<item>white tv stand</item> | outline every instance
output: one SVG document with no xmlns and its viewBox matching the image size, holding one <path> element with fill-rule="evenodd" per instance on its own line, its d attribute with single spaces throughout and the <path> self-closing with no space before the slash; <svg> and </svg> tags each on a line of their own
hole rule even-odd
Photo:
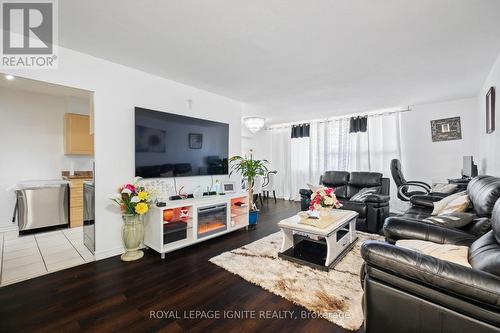
<svg viewBox="0 0 500 333">
<path fill-rule="evenodd" d="M 160 253 L 163 260 L 166 253 L 228 233 L 244 228 L 248 228 L 249 218 L 248 196 L 246 192 L 221 195 L 206 196 L 198 199 L 193 198 L 189 199 L 168 201 L 165 207 L 152 206 L 144 221 L 144 245 Z M 211 212 L 216 215 L 215 217 L 205 216 Z M 243 202 L 243 206 L 234 205 Z M 182 209 L 188 214 L 183 214 Z"/>
</svg>

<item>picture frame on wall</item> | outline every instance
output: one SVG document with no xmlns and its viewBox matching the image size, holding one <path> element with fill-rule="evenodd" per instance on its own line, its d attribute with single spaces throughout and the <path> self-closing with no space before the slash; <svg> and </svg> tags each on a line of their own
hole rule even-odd
<svg viewBox="0 0 500 333">
<path fill-rule="evenodd" d="M 496 118 L 495 111 L 495 87 L 491 87 L 488 91 L 486 95 L 486 133 L 489 134 L 494 132 L 495 130 L 495 122 Z"/>
<path fill-rule="evenodd" d="M 455 140 L 462 140 L 461 121 L 460 117 L 451 117 L 453 118 L 448 118 L 433 120 L 431 120 L 431 133 L 433 142 L 437 142 Z"/>
<path fill-rule="evenodd" d="M 203 134 L 197 133 L 189 133 L 189 148 L 192 149 L 201 149 L 203 144 Z"/>
</svg>

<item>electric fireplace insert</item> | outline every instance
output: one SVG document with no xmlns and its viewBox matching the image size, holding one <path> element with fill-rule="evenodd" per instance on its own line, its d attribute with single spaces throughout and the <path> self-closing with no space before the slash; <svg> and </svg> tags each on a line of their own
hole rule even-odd
<svg viewBox="0 0 500 333">
<path fill-rule="evenodd" d="M 227 230 L 227 205 L 225 202 L 224 204 L 220 204 L 198 208 L 198 223 L 197 232 L 198 238 L 202 238 L 218 233 L 222 231 Z"/>
</svg>

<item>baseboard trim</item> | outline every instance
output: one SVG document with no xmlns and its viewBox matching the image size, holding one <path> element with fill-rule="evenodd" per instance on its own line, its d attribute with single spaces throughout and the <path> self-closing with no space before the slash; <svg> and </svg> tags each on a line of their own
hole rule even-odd
<svg viewBox="0 0 500 333">
<path fill-rule="evenodd" d="M 95 261 L 100 260 L 123 254 L 125 252 L 123 247 L 118 247 L 120 248 L 116 248 L 108 250 L 97 252 L 94 253 Z"/>
<path fill-rule="evenodd" d="M 0 226 L 0 233 L 12 231 L 18 231 L 18 226 L 16 225 L 9 225 L 7 226 Z"/>
</svg>

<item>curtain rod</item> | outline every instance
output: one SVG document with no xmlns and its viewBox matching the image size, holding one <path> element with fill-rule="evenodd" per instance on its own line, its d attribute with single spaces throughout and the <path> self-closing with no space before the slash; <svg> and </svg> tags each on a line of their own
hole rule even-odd
<svg viewBox="0 0 500 333">
<path fill-rule="evenodd" d="M 311 124 L 312 123 L 325 123 L 341 119 L 348 119 L 352 117 L 363 116 L 378 116 L 391 114 L 408 112 L 412 110 L 408 105 L 406 109 L 401 109 L 386 111 L 377 111 L 358 113 L 346 115 L 330 117 L 321 119 L 315 119 L 307 121 L 301 121 L 271 125 L 264 130 L 269 130 L 275 128 L 289 127 L 294 125 L 298 125 L 307 123 Z"/>
</svg>

